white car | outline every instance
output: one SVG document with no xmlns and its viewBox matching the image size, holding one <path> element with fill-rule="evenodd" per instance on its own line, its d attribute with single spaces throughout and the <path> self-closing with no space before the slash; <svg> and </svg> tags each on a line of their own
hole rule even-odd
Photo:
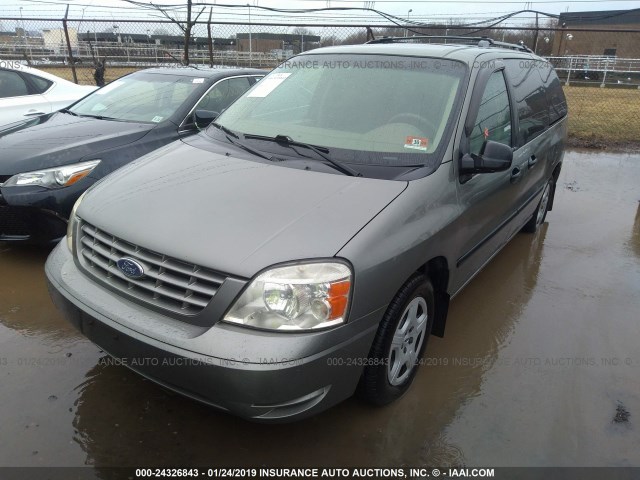
<svg viewBox="0 0 640 480">
<path fill-rule="evenodd" d="M 0 127 L 31 117 L 51 113 L 67 106 L 98 88 L 93 86 L 86 86 L 78 85 L 43 71 L 35 69 L 18 62 L 4 61 L 0 63 Z"/>
</svg>

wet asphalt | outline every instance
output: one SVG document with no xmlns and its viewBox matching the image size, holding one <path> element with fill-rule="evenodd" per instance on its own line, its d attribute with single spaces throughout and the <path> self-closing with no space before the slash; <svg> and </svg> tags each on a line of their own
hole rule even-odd
<svg viewBox="0 0 640 480">
<path fill-rule="evenodd" d="M 640 466 L 640 155 L 567 151 L 553 209 L 537 235 L 520 234 L 452 301 L 445 339 L 431 337 L 425 360 L 408 395 L 386 408 L 373 408 L 351 399 L 313 418 L 289 425 L 261 425 L 243 421 L 162 389 L 121 366 L 110 364 L 105 354 L 70 327 L 50 303 L 42 267 L 49 251 L 0 243 L 0 439 L 0 466 L 94 466 L 97 479 L 102 467 L 168 465 L 373 466 Z"/>
</svg>

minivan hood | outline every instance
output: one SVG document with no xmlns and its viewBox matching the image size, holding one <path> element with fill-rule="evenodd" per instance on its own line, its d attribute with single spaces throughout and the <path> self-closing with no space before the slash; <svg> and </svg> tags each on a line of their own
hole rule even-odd
<svg viewBox="0 0 640 480">
<path fill-rule="evenodd" d="M 0 175 L 10 175 L 78 162 L 90 155 L 96 155 L 105 150 L 118 147 L 136 141 L 157 125 L 94 119 L 86 117 L 78 117 L 68 114 L 56 112 L 26 122 L 13 124 L 0 130 Z"/>
<path fill-rule="evenodd" d="M 309 171 L 256 162 L 201 149 L 178 141 L 122 168 L 89 190 L 78 210 L 78 215 L 86 221 L 116 237 L 165 255 L 222 272 L 248 278 L 269 266 L 286 261 L 334 256 L 357 232 L 406 188 L 407 182 L 370 179 Z"/>
</svg>

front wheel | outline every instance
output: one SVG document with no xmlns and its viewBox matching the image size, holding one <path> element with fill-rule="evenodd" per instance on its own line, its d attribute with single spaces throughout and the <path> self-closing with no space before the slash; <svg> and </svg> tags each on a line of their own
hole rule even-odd
<svg viewBox="0 0 640 480">
<path fill-rule="evenodd" d="M 546 217 L 548 211 L 549 203 L 555 187 L 555 183 L 553 178 L 550 178 L 544 187 L 542 197 L 536 210 L 532 216 L 521 230 L 527 233 L 535 233 L 543 223 Z"/>
<path fill-rule="evenodd" d="M 390 304 L 380 324 L 370 352 L 369 358 L 358 388 L 359 397 L 370 403 L 377 405 L 385 405 L 397 399 L 407 391 L 413 380 L 432 329 L 434 314 L 434 292 L 432 284 L 424 275 L 418 275 L 411 278 L 400 290 Z"/>
</svg>

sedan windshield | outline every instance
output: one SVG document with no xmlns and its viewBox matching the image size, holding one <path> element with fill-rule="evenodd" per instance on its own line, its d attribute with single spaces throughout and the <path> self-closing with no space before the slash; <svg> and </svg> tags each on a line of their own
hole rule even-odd
<svg viewBox="0 0 640 480">
<path fill-rule="evenodd" d="M 158 123 L 172 116 L 193 92 L 202 86 L 203 81 L 195 82 L 194 78 L 176 75 L 141 73 L 119 79 L 96 91 L 67 110 L 79 116 L 86 116 L 125 121 L 154 123 Z"/>
<path fill-rule="evenodd" d="M 245 140 L 260 148 L 268 149 L 267 138 L 278 138 L 324 148 L 334 160 L 360 165 L 392 166 L 425 165 L 444 142 L 460 97 L 458 93 L 467 70 L 463 64 L 449 60 L 413 57 L 370 55 L 342 55 L 308 54 L 285 62 L 226 110 L 216 121 L 216 125 L 245 136 Z M 213 126 L 207 133 L 215 138 L 219 134 Z"/>
</svg>

